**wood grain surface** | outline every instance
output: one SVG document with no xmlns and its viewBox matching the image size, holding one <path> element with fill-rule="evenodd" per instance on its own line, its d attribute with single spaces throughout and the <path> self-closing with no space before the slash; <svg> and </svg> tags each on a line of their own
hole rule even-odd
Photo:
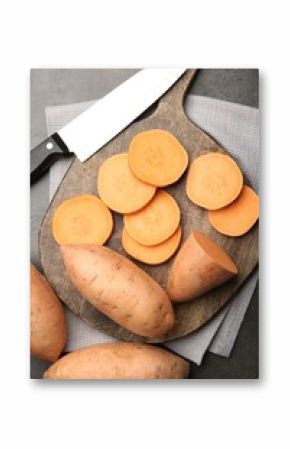
<svg viewBox="0 0 290 449">
<path fill-rule="evenodd" d="M 156 342 L 158 341 L 137 336 L 126 330 L 101 313 L 86 301 L 74 288 L 70 282 L 65 270 L 58 246 L 52 237 L 51 228 L 52 218 L 55 208 L 63 201 L 73 196 L 87 193 L 98 195 L 97 188 L 97 176 L 99 167 L 106 158 L 117 153 L 127 151 L 130 141 L 137 133 L 148 129 L 157 128 L 166 129 L 176 136 L 188 152 L 190 161 L 202 154 L 214 151 L 226 153 L 213 139 L 201 130 L 188 119 L 183 108 L 184 98 L 190 84 L 194 78 L 196 70 L 190 69 L 180 79 L 159 101 L 157 107 L 150 115 L 135 122 L 129 126 L 83 164 L 74 158 L 45 215 L 39 233 L 39 248 L 41 262 L 46 276 L 58 295 L 67 306 L 84 320 L 102 331 L 117 338 L 129 341 L 139 341 Z M 182 243 L 193 229 L 200 230 L 215 240 L 231 255 L 239 270 L 239 274 L 236 278 L 193 301 L 176 305 L 175 310 L 176 320 L 175 325 L 168 335 L 164 336 L 163 341 L 171 340 L 188 334 L 196 330 L 209 320 L 226 304 L 252 271 L 258 262 L 258 223 L 244 237 L 232 238 L 221 235 L 211 227 L 207 217 L 207 212 L 191 203 L 185 194 L 185 185 L 187 171 L 178 182 L 165 189 L 173 195 L 180 206 L 182 216 L 181 221 L 183 232 Z M 152 276 L 162 287 L 166 285 L 168 273 L 173 259 L 161 265 L 153 267 L 134 261 L 138 265 Z M 127 257 L 121 246 L 121 233 L 123 225 L 122 216 L 114 213 L 114 230 L 107 245 Z M 250 182 L 245 178 L 246 184 Z"/>
</svg>

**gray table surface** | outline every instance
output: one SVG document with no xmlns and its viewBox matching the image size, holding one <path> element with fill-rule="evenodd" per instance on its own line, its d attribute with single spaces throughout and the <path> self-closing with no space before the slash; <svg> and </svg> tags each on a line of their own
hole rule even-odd
<svg viewBox="0 0 290 449">
<path fill-rule="evenodd" d="M 134 73 L 135 69 L 32 69 L 31 74 L 31 148 L 42 141 L 46 136 L 45 106 L 67 104 L 100 98 Z M 257 288 L 254 294 L 238 337 L 231 357 L 227 359 L 210 353 L 206 355 L 201 366 L 197 367 L 194 363 L 191 363 L 190 377 L 201 379 L 256 379 L 259 375 L 259 315 L 258 308 L 259 296 Z M 204 69 L 199 72 L 191 88 L 189 93 L 235 102 L 249 106 L 258 107 L 259 97 L 259 75 L 257 69 Z M 31 189 L 31 261 L 41 269 L 37 246 L 39 226 L 49 201 L 48 194 L 48 176 L 46 175 L 35 185 Z M 30 378 L 41 378 L 49 363 L 32 356 Z"/>
</svg>

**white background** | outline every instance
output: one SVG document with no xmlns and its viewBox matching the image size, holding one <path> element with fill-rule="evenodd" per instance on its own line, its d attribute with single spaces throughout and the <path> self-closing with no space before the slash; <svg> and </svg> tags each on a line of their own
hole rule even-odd
<svg viewBox="0 0 290 449">
<path fill-rule="evenodd" d="M 1 386 L 0 405 L 2 411 L 0 445 L 4 448 L 83 448 L 89 445 L 98 448 L 115 447 L 161 449 L 169 447 L 241 448 L 265 445 L 280 448 L 289 447 L 289 330 L 290 326 L 289 267 L 289 183 L 290 179 L 289 138 L 290 123 L 289 102 L 289 14 L 286 9 L 287 2 L 277 0 L 273 2 L 235 1 L 136 1 L 103 2 L 91 1 L 10 1 L 1 10 L 1 123 L 1 283 Z M 172 65 L 194 67 L 260 67 L 261 121 L 261 194 L 262 206 L 261 229 L 261 287 L 260 291 L 261 321 L 261 381 L 185 381 L 181 383 L 73 383 L 53 384 L 29 380 L 28 312 L 29 208 L 29 68 L 34 67 L 135 67 Z"/>
</svg>

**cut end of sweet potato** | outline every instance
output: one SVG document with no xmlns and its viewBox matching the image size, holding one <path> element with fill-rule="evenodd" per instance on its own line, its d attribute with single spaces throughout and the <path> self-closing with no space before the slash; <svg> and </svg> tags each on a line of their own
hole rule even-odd
<svg viewBox="0 0 290 449">
<path fill-rule="evenodd" d="M 145 182 L 158 187 L 163 187 L 171 184 L 175 182 L 182 176 L 188 165 L 188 155 L 185 149 L 175 137 L 167 131 L 160 129 L 147 130 L 136 135 L 131 142 L 129 148 L 129 161 L 130 167 L 135 176 Z"/>
<path fill-rule="evenodd" d="M 199 245 L 203 250 L 215 263 L 234 275 L 237 274 L 238 271 L 236 266 L 232 260 L 226 252 L 211 239 L 206 236 L 206 235 L 202 233 L 197 231 L 193 231 L 194 238 Z"/>
<path fill-rule="evenodd" d="M 159 244 L 171 237 L 178 227 L 180 222 L 180 210 L 174 198 L 169 194 L 163 190 L 159 190 L 149 204 L 139 211 L 135 213 L 129 214 L 124 216 L 124 224 L 127 231 L 130 236 L 139 243 L 143 245 L 147 245 L 151 246 Z"/>
<path fill-rule="evenodd" d="M 181 227 L 179 226 L 175 233 L 165 241 L 157 245 L 151 246 L 142 245 L 132 238 L 127 232 L 125 227 L 123 228 L 122 237 L 122 245 L 127 254 L 128 254 L 135 259 L 147 264 L 152 265 L 157 265 L 163 263 L 169 259 L 176 251 L 179 245 L 181 238 Z"/>
<path fill-rule="evenodd" d="M 97 244 L 102 246 L 107 240 L 111 234 L 113 226 L 112 214 L 105 204 L 98 197 L 91 195 L 79 195 L 71 198 L 61 203 L 54 213 L 52 225 L 53 234 L 54 238 L 59 245 Z"/>
<path fill-rule="evenodd" d="M 235 161 L 228 156 L 220 153 L 208 153 L 197 158 L 191 163 L 187 179 L 186 192 L 190 200 L 194 203 L 208 210 L 215 210 L 226 206 L 234 201 L 240 193 L 243 186 L 243 176 L 241 171 Z"/>
<path fill-rule="evenodd" d="M 175 259 L 169 274 L 167 289 L 168 295 L 173 302 L 182 302 L 194 299 L 229 280 L 238 273 L 237 267 L 232 260 L 229 255 L 212 240 L 203 234 L 197 231 L 193 231 L 182 246 Z"/>
<path fill-rule="evenodd" d="M 108 207 L 113 210 L 120 213 L 132 213 L 144 207 L 154 196 L 156 189 L 154 186 L 145 183 L 135 176 L 130 169 L 128 159 L 128 153 L 120 153 L 106 159 L 101 166 L 98 173 L 98 191 L 101 198 Z"/>
<path fill-rule="evenodd" d="M 219 232 L 225 235 L 233 237 L 241 236 L 248 232 L 255 224 L 259 217 L 259 197 L 250 187 L 244 186 L 241 193 L 236 200 L 229 205 L 221 209 L 214 211 L 209 211 L 209 219 L 212 226 Z"/>
</svg>

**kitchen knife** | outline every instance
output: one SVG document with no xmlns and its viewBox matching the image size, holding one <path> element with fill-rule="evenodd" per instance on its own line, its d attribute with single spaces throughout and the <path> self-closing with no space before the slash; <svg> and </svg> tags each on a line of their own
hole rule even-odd
<svg viewBox="0 0 290 449">
<path fill-rule="evenodd" d="M 82 163 L 101 148 L 142 113 L 170 88 L 180 77 L 186 69 L 145 69 L 138 72 L 89 108 L 84 112 L 33 149 L 30 153 L 31 168 L 30 183 L 35 183 L 52 165 L 59 158 L 72 156 L 73 152 Z"/>
</svg>

